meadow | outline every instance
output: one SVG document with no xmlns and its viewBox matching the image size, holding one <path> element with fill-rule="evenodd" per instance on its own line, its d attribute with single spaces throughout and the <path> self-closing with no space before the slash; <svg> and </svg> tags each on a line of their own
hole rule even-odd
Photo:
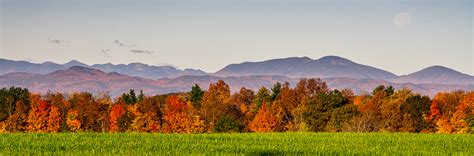
<svg viewBox="0 0 474 156">
<path fill-rule="evenodd" d="M 398 154 L 426 154 L 445 155 L 449 154 L 460 155 L 474 155 L 474 134 L 424 134 L 402 133 L 226 133 L 204 134 L 171 134 L 149 133 L 37 133 L 7 133 L 0 135 L 0 155 L 21 154 L 122 154 L 128 155 L 133 154 L 235 154 L 252 155 L 307 154 Z"/>
</svg>

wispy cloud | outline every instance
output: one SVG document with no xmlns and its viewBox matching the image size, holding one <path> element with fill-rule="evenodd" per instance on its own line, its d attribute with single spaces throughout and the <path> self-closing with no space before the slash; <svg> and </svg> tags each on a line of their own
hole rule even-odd
<svg viewBox="0 0 474 156">
<path fill-rule="evenodd" d="M 155 53 L 152 51 L 144 50 L 132 49 L 134 50 L 130 50 L 130 52 L 142 54 L 151 54 Z"/>
<path fill-rule="evenodd" d="M 123 47 L 125 47 L 132 48 L 137 46 L 132 44 L 127 44 L 120 41 L 119 40 L 115 40 L 114 43 L 115 44 L 118 46 Z"/>
<path fill-rule="evenodd" d="M 59 44 L 62 42 L 59 40 L 50 40 L 49 42 Z"/>
<path fill-rule="evenodd" d="M 48 38 L 48 41 L 51 43 L 56 44 L 60 44 L 69 43 L 69 41 L 58 39 L 52 39 Z"/>
<path fill-rule="evenodd" d="M 132 44 L 125 43 L 119 40 L 115 40 L 114 39 L 113 44 L 121 48 L 126 49 L 130 52 L 138 54 L 152 54 L 155 52 L 151 50 L 144 50 L 139 48 L 138 49 L 136 45 Z M 102 53 L 107 54 L 111 50 L 109 49 L 105 49 L 101 51 Z"/>
<path fill-rule="evenodd" d="M 112 50 L 108 49 L 103 49 L 102 51 L 101 49 L 101 54 L 102 54 L 106 57 L 110 58 L 111 56 L 110 57 L 109 52 Z"/>
<path fill-rule="evenodd" d="M 107 53 L 110 52 L 110 49 L 105 49 L 100 51 L 103 53 L 109 54 Z"/>
</svg>

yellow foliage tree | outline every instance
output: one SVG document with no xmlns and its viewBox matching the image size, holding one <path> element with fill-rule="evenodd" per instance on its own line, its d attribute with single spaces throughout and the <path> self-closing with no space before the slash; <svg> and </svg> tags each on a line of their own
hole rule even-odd
<svg viewBox="0 0 474 156">
<path fill-rule="evenodd" d="M 79 116 L 79 111 L 77 110 L 72 109 L 67 112 L 67 119 L 66 123 L 67 123 L 68 130 L 72 132 L 76 132 L 76 131 L 80 130 L 81 126 L 81 121 L 79 119 L 78 114 Z"/>
</svg>

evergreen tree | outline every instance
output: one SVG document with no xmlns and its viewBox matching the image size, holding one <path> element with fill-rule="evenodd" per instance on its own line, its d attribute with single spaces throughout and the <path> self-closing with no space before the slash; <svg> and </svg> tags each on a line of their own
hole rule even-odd
<svg viewBox="0 0 474 156">
<path fill-rule="evenodd" d="M 190 93 L 190 101 L 192 102 L 193 106 L 199 109 L 201 106 L 202 96 L 203 98 L 204 93 L 198 84 L 194 84 L 196 85 L 193 85 L 191 90 Z"/>
</svg>

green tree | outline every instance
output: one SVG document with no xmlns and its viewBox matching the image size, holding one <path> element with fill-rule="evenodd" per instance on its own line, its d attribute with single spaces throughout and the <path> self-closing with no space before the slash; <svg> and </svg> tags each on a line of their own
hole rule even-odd
<svg viewBox="0 0 474 156">
<path fill-rule="evenodd" d="M 238 121 L 232 117 L 231 117 L 227 115 L 223 115 L 218 121 L 214 129 L 214 132 L 241 132 L 244 128 L 244 126 Z"/>
<path fill-rule="evenodd" d="M 304 118 L 307 124 L 312 131 L 322 131 L 326 130 L 326 127 L 329 121 L 333 120 L 338 123 L 334 123 L 335 127 L 341 128 L 341 121 L 333 119 L 345 112 L 345 111 L 341 110 L 337 110 L 337 108 L 340 108 L 348 104 L 349 100 L 343 96 L 341 92 L 337 90 L 335 90 L 328 93 L 321 93 L 313 97 L 309 102 L 308 108 L 306 112 L 304 112 Z M 334 113 L 337 111 L 341 111 L 342 112 Z"/>
<path fill-rule="evenodd" d="M 415 95 L 408 98 L 405 102 L 401 104 L 400 108 L 404 116 L 409 116 L 411 119 L 411 123 L 403 123 L 403 127 L 407 127 L 408 126 L 413 127 L 414 131 L 415 132 L 419 132 L 422 130 L 426 129 L 428 125 L 425 120 L 424 118 L 429 114 L 431 102 L 430 97 L 426 96 Z M 405 122 L 409 121 L 406 119 L 404 119 L 404 122 Z"/>
<path fill-rule="evenodd" d="M 372 95 L 375 96 L 378 94 L 381 94 L 381 96 L 391 96 L 394 92 L 394 88 L 391 86 L 385 87 L 384 85 L 380 85 L 378 86 L 372 91 Z"/>
<path fill-rule="evenodd" d="M 121 98 L 124 100 L 125 104 L 129 105 L 133 105 L 137 103 L 138 101 L 138 99 L 136 95 L 134 90 L 132 89 L 130 89 L 129 93 L 126 93 L 122 94 Z"/>
<path fill-rule="evenodd" d="M 193 85 L 191 90 L 189 94 L 190 94 L 190 101 L 191 101 L 193 106 L 198 109 L 201 107 L 201 103 L 204 93 L 198 84 L 194 84 L 196 85 Z"/>
<path fill-rule="evenodd" d="M 31 105 L 29 99 L 30 94 L 29 93 L 28 89 L 24 88 L 14 87 L 10 87 L 12 88 L 4 88 L 0 89 L 0 121 L 4 121 L 5 120 L 10 116 L 14 114 L 16 110 L 15 110 L 17 102 L 21 101 L 21 107 L 25 109 L 27 111 L 31 109 Z"/>
<path fill-rule="evenodd" d="M 407 99 L 413 95 L 410 90 L 402 89 L 403 90 L 399 90 L 392 94 L 384 100 L 383 99 L 379 107 L 381 120 L 381 127 L 380 127 L 382 131 L 388 131 L 393 132 L 402 130 L 406 132 L 407 131 L 414 131 L 413 127 L 407 125 L 411 125 L 412 121 L 411 122 L 412 118 L 408 115 L 408 116 L 403 114 L 400 108 L 401 108 L 402 104 L 406 102 Z M 385 92 L 389 94 L 391 89 L 387 88 Z M 407 123 L 406 122 L 404 126 L 404 122 L 405 120 Z M 401 127 L 403 126 L 406 128 Z"/>
<path fill-rule="evenodd" d="M 143 101 L 145 98 L 146 97 L 144 93 L 143 94 L 143 90 L 140 90 L 140 92 L 138 96 L 137 97 L 137 103 Z"/>
<path fill-rule="evenodd" d="M 270 97 L 270 92 L 267 88 L 263 87 L 261 87 L 257 93 L 254 100 L 255 107 L 253 111 L 253 112 L 257 112 L 260 108 L 264 100 L 266 102 L 270 101 L 271 95 Z M 270 103 L 269 104 L 270 106 Z"/>
<path fill-rule="evenodd" d="M 278 83 L 275 83 L 273 87 L 271 89 L 272 92 L 270 96 L 270 101 L 272 102 L 276 100 L 279 96 L 281 91 L 281 87 L 282 87 L 281 83 L 277 82 Z"/>
<path fill-rule="evenodd" d="M 238 118 L 237 118 L 242 124 L 243 125 L 248 125 L 253 119 L 255 114 L 252 111 L 254 105 L 252 105 L 253 100 L 255 96 L 253 91 L 244 87 L 242 87 L 239 92 L 236 93 L 232 95 L 232 101 L 231 99 L 232 105 L 237 108 L 239 113 L 240 113 L 240 117 Z"/>
</svg>

